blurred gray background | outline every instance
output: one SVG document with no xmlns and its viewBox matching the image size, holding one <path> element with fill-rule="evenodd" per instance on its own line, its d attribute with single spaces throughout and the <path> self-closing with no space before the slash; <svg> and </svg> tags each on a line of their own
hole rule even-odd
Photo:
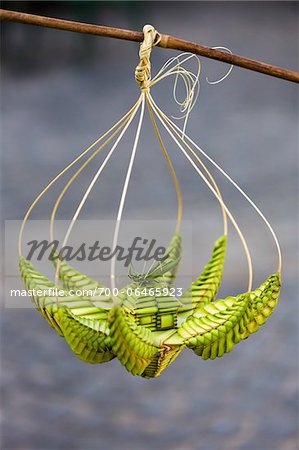
<svg viewBox="0 0 299 450">
<path fill-rule="evenodd" d="M 35 450 L 86 449 L 110 450 L 187 449 L 296 450 L 297 446 L 298 401 L 297 268 L 297 214 L 298 88 L 295 84 L 237 68 L 223 83 L 212 87 L 205 82 L 206 75 L 213 80 L 221 77 L 227 69 L 226 65 L 202 58 L 201 94 L 189 120 L 187 131 L 241 186 L 257 203 L 273 225 L 281 242 L 283 254 L 283 285 L 280 302 L 273 316 L 258 333 L 236 347 L 231 354 L 214 361 L 202 361 L 187 349 L 160 378 L 151 381 L 131 377 L 116 360 L 101 366 L 91 366 L 77 360 L 64 342 L 33 309 L 2 309 L 1 369 L 2 373 L 2 448 Z M 2 25 L 2 219 L 21 219 L 34 197 L 57 172 L 125 113 L 137 98 L 138 88 L 134 80 L 134 70 L 138 60 L 138 44 L 11 23 Z M 2 2 L 2 7 L 70 19 L 140 30 L 145 23 L 151 23 L 161 32 L 212 46 L 223 45 L 236 53 L 298 71 L 298 2 L 134 2 Z M 140 219 L 174 219 L 176 212 L 175 194 L 162 155 L 155 141 L 147 118 L 143 128 L 124 217 Z M 173 144 L 166 141 L 183 189 L 184 217 L 194 223 L 193 271 L 195 277 L 208 259 L 214 241 L 222 232 L 219 208 L 216 201 Z M 269 232 L 253 210 L 222 178 L 218 178 L 224 196 L 248 238 L 254 261 L 254 287 L 277 269 L 277 256 Z M 131 139 L 127 136 L 91 196 L 82 217 L 102 219 L 115 217 L 120 190 L 128 162 Z M 221 296 L 237 294 L 246 290 L 247 276 L 244 254 L 235 233 L 230 229 L 229 247 Z M 70 191 L 57 216 L 64 219 L 70 217 L 83 189 L 96 169 L 94 164 Z M 172 97 L 172 81 L 168 79 L 152 90 L 153 97 L 167 113 L 177 115 L 177 109 Z M 58 190 L 58 186 L 45 198 L 32 217 L 46 220 Z M 152 57 L 153 74 L 176 52 L 155 48 Z"/>
</svg>

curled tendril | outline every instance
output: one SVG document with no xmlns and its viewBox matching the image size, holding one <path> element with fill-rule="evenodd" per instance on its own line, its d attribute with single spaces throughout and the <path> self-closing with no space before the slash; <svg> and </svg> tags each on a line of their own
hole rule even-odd
<svg viewBox="0 0 299 450">
<path fill-rule="evenodd" d="M 208 84 L 213 85 L 218 84 L 225 80 L 230 74 L 232 71 L 234 66 L 232 64 L 229 69 L 225 75 L 218 80 L 214 81 L 209 81 L 208 77 L 206 77 L 206 80 Z M 232 54 L 231 50 L 225 47 L 219 46 L 215 47 L 211 47 L 214 49 L 218 49 L 223 50 L 231 54 Z"/>
<path fill-rule="evenodd" d="M 152 86 L 164 79 L 170 76 L 174 76 L 173 95 L 174 100 L 179 107 L 181 114 L 180 116 L 171 116 L 175 119 L 185 119 L 183 129 L 183 133 L 185 133 L 188 117 L 196 102 L 199 94 L 200 88 L 199 78 L 201 69 L 201 64 L 197 55 L 190 53 L 183 53 L 175 57 L 170 58 L 151 81 L 150 86 Z M 182 80 L 185 91 L 182 101 L 179 99 L 177 93 L 179 80 Z M 191 60 L 195 61 L 196 67 L 194 71 L 185 68 L 184 65 Z"/>
<path fill-rule="evenodd" d="M 172 118 L 177 120 L 184 119 L 184 124 L 182 130 L 182 135 L 185 134 L 188 118 L 198 98 L 200 90 L 200 84 L 199 80 L 201 69 L 201 64 L 197 55 L 187 52 L 171 58 L 166 62 L 151 81 L 149 87 L 151 87 L 165 78 L 170 76 L 174 76 L 173 95 L 174 100 L 179 107 L 179 109 L 182 114 L 179 116 L 171 116 Z M 220 83 L 228 77 L 233 69 L 233 65 L 232 64 L 226 74 L 218 80 L 211 81 L 206 77 L 207 84 L 214 85 Z M 178 97 L 178 88 L 179 80 L 183 81 L 183 86 L 185 91 L 181 101 Z M 184 65 L 191 60 L 195 62 L 196 66 L 195 70 L 187 69 Z M 232 54 L 231 50 L 225 47 L 220 46 L 212 48 L 216 49 L 220 49 Z"/>
</svg>

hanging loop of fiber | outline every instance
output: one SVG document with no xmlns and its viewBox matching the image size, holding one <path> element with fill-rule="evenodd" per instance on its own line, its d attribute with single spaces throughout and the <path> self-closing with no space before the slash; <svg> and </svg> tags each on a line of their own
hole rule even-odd
<svg viewBox="0 0 299 450">
<path fill-rule="evenodd" d="M 145 25 L 143 29 L 144 39 L 140 46 L 139 55 L 140 59 L 139 63 L 136 68 L 135 73 L 135 81 L 139 84 L 141 91 L 148 91 L 151 79 L 151 69 L 150 58 L 151 52 L 153 47 L 158 44 L 161 38 L 159 34 L 152 25 Z"/>
</svg>

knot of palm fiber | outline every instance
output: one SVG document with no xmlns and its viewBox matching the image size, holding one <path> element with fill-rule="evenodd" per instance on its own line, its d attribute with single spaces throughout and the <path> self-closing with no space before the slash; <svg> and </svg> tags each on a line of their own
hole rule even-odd
<svg viewBox="0 0 299 450">
<path fill-rule="evenodd" d="M 153 46 L 157 45 L 161 38 L 159 34 L 152 25 L 145 25 L 143 28 L 144 37 L 143 41 L 140 46 L 139 54 L 140 60 L 138 65 L 135 71 L 135 80 L 140 86 L 141 91 L 148 91 L 149 89 L 151 78 L 151 71 L 150 56 Z"/>
</svg>

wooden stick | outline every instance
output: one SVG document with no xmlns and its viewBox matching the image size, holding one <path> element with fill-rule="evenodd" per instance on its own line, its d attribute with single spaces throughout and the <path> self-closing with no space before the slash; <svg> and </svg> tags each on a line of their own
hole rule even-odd
<svg viewBox="0 0 299 450">
<path fill-rule="evenodd" d="M 238 55 L 230 54 L 224 51 L 214 49 L 204 45 L 183 40 L 169 35 L 165 35 L 160 33 L 161 39 L 158 46 L 165 48 L 189 52 L 237 66 L 293 82 L 299 83 L 299 73 L 294 71 L 275 66 Z M 35 15 L 14 11 L 0 9 L 0 20 L 3 20 L 35 25 L 63 30 L 95 35 L 140 42 L 143 40 L 143 33 L 129 30 L 65 20 Z"/>
</svg>

